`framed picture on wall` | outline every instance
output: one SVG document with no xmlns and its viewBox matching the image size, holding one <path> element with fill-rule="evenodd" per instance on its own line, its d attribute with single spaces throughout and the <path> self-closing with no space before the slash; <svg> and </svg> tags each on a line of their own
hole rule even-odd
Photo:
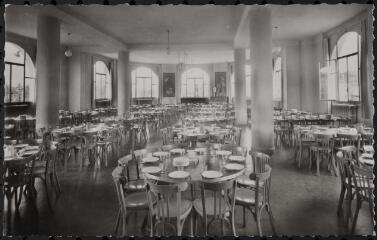
<svg viewBox="0 0 377 240">
<path fill-rule="evenodd" d="M 226 72 L 215 72 L 215 89 L 216 87 L 215 97 L 226 97 Z"/>
<path fill-rule="evenodd" d="M 163 97 L 175 97 L 175 73 L 163 73 Z"/>
</svg>

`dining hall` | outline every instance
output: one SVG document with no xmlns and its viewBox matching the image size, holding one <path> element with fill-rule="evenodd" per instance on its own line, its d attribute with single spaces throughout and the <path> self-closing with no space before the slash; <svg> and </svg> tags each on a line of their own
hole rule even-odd
<svg viewBox="0 0 377 240">
<path fill-rule="evenodd" d="M 5 9 L 4 80 L 4 141 L 2 234 L 9 236 L 41 235 L 50 236 L 284 236 L 374 235 L 373 81 L 373 8 L 372 4 L 256 5 L 7 5 Z"/>
</svg>

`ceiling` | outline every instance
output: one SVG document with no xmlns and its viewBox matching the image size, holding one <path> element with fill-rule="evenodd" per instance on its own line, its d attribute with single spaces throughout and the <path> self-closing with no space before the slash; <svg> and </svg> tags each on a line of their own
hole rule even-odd
<svg viewBox="0 0 377 240">
<path fill-rule="evenodd" d="M 247 11 L 251 6 L 240 5 L 236 6 L 217 6 L 213 5 L 195 6 L 177 5 L 159 6 L 155 5 L 145 6 L 134 6 L 124 5 L 110 6 L 94 5 L 84 6 L 63 5 L 58 7 L 50 6 L 11 6 L 6 7 L 5 17 L 6 31 L 29 37 L 36 38 L 37 16 L 41 14 L 55 16 L 61 20 L 61 42 L 65 45 L 115 58 L 120 49 L 129 49 L 131 54 L 131 61 L 142 62 L 175 63 L 183 56 L 183 52 L 187 52 L 187 61 L 194 63 L 223 62 L 233 60 L 233 48 L 234 44 L 247 47 L 249 40 Z M 369 6 L 367 5 L 350 4 L 346 5 L 323 5 L 267 5 L 272 10 L 273 40 L 277 42 L 296 40 L 311 37 L 321 32 L 327 31 L 358 14 Z M 170 32 L 171 54 L 167 56 L 167 28 Z"/>
</svg>

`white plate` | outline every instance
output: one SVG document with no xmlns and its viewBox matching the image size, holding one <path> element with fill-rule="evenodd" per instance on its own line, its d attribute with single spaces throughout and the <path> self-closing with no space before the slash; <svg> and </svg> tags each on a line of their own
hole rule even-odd
<svg viewBox="0 0 377 240">
<path fill-rule="evenodd" d="M 168 177 L 175 179 L 184 179 L 190 176 L 191 175 L 187 172 L 183 171 L 174 171 L 170 173 L 169 172 Z"/>
<path fill-rule="evenodd" d="M 221 172 L 217 171 L 205 171 L 203 172 L 202 173 L 202 177 L 209 179 L 212 179 L 222 177 L 223 174 Z"/>
<path fill-rule="evenodd" d="M 218 150 L 217 152 L 216 150 L 216 155 L 227 156 L 232 154 L 232 152 L 223 150 Z"/>
<path fill-rule="evenodd" d="M 146 157 L 142 159 L 142 163 L 154 163 L 160 160 L 158 159 L 160 158 L 154 157 Z"/>
<path fill-rule="evenodd" d="M 184 154 L 186 150 L 181 148 L 178 148 L 170 150 L 171 153 Z"/>
<path fill-rule="evenodd" d="M 155 152 L 154 151 L 153 156 L 159 157 L 163 157 L 168 156 L 169 153 L 167 152 Z"/>
<path fill-rule="evenodd" d="M 162 169 L 159 167 L 152 166 L 150 167 L 146 167 L 142 169 L 142 172 L 152 174 L 156 174 L 160 173 Z"/>
<path fill-rule="evenodd" d="M 178 158 L 174 158 L 173 161 L 173 166 L 178 167 L 184 167 L 188 166 L 190 161 L 189 160 L 188 158 L 184 157 L 176 157 Z"/>
<path fill-rule="evenodd" d="M 197 152 L 202 153 L 207 151 L 207 149 L 205 148 L 195 148 L 194 151 Z"/>
<path fill-rule="evenodd" d="M 227 170 L 234 171 L 238 171 L 243 169 L 244 167 L 244 166 L 240 164 L 230 163 L 231 164 L 227 164 L 223 167 Z"/>
<path fill-rule="evenodd" d="M 245 157 L 241 156 L 229 156 L 229 160 L 231 161 L 244 162 L 245 161 Z"/>
</svg>

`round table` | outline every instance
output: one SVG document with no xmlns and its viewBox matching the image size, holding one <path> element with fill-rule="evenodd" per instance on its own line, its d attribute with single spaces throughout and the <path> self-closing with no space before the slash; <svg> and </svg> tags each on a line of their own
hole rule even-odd
<svg viewBox="0 0 377 240">
<path fill-rule="evenodd" d="M 190 158 L 190 163 L 188 167 L 185 167 L 183 171 L 187 171 L 190 175 L 187 179 L 183 179 L 169 178 L 168 174 L 179 169 L 173 166 L 173 159 L 166 159 L 166 170 L 161 172 L 157 174 L 153 174 L 147 173 L 142 171 L 145 177 L 145 178 L 155 180 L 166 182 L 174 183 L 181 182 L 188 182 L 192 183 L 204 181 L 207 182 L 213 182 L 224 181 L 234 179 L 242 175 L 246 169 L 245 164 L 243 169 L 238 171 L 229 171 L 224 168 L 220 166 L 220 159 L 215 156 L 202 155 L 198 155 L 194 158 Z M 220 171 L 223 174 L 222 177 L 211 179 L 203 178 L 201 174 L 206 170 Z M 141 168 L 149 166 L 159 166 L 160 162 L 152 164 L 141 164 Z"/>
</svg>

